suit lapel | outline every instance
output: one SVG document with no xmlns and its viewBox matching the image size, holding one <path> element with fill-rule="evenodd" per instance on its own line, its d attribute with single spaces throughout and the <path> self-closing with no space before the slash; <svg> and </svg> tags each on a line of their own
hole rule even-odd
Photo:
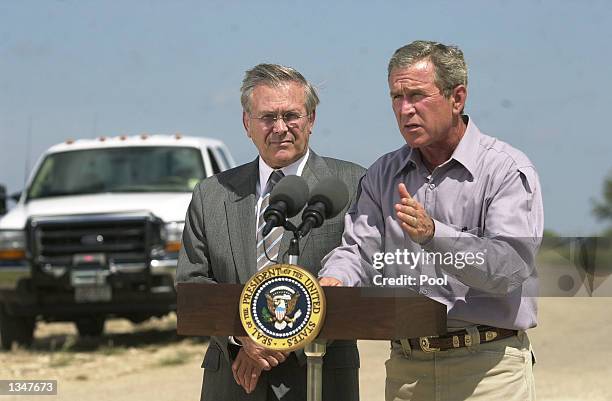
<svg viewBox="0 0 612 401">
<path fill-rule="evenodd" d="M 310 149 L 310 154 L 303 171 L 302 176 L 308 185 L 309 190 L 312 191 L 321 179 L 329 176 L 329 169 L 324 160 L 311 150 Z M 281 242 L 279 255 L 285 255 L 284 261 L 288 261 L 288 252 L 290 240 L 293 238 L 293 234 L 289 231 L 285 231 Z M 302 211 L 288 220 L 296 226 L 296 227 L 300 225 L 302 220 Z M 300 253 L 301 255 L 310 238 L 310 232 L 306 236 L 300 239 Z"/>
<path fill-rule="evenodd" d="M 230 181 L 231 189 L 225 205 L 226 209 L 226 217 L 228 223 L 231 249 L 227 250 L 232 253 L 240 283 L 246 282 L 256 271 L 256 250 L 255 229 L 256 185 L 258 178 L 258 159 L 248 164 L 236 174 L 234 179 Z"/>
</svg>

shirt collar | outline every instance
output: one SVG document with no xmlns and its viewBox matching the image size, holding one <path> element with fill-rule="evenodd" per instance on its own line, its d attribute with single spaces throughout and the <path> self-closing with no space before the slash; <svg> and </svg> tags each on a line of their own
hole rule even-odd
<svg viewBox="0 0 612 401">
<path fill-rule="evenodd" d="M 478 155 L 477 149 L 480 141 L 481 132 L 466 114 L 467 125 L 465 133 L 450 158 L 454 159 L 467 169 L 474 178 L 476 170 L 476 163 Z M 421 153 L 405 144 L 401 149 L 401 162 L 398 170 L 394 173 L 399 174 L 406 169 L 411 168 L 425 168 L 421 158 Z"/>
<path fill-rule="evenodd" d="M 480 141 L 481 132 L 468 116 L 466 114 L 467 123 L 467 127 L 463 136 L 451 157 L 465 167 L 474 178 L 476 171 L 476 166 L 478 155 L 478 148 Z"/>
<path fill-rule="evenodd" d="M 302 157 L 291 164 L 280 169 L 284 174 L 285 176 L 290 175 L 294 175 L 301 176 L 304 169 L 309 156 L 309 148 L 307 151 Z M 259 181 L 257 187 L 257 193 L 260 194 L 262 189 L 267 183 L 270 176 L 275 169 L 267 165 L 263 159 L 260 156 L 258 161 L 259 165 Z"/>
<path fill-rule="evenodd" d="M 394 175 L 398 175 L 404 171 L 415 168 L 422 174 L 426 175 L 426 176 L 430 174 L 422 161 L 420 153 L 418 150 L 407 145 L 404 145 L 400 150 L 400 162 L 397 170 Z"/>
<path fill-rule="evenodd" d="M 407 145 L 405 145 L 400 149 L 401 153 L 401 161 L 399 167 L 400 168 L 396 171 L 396 175 L 401 173 L 405 169 L 414 168 L 418 168 L 419 165 L 422 165 L 420 154 L 417 150 L 412 148 Z"/>
</svg>

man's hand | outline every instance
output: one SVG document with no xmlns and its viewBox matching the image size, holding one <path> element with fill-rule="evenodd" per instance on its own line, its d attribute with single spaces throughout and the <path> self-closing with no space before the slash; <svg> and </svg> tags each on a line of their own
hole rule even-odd
<svg viewBox="0 0 612 401">
<path fill-rule="evenodd" d="M 233 376 L 237 384 L 238 384 L 244 389 L 247 394 L 251 393 L 255 388 L 259 379 L 262 370 L 256 362 L 248 356 L 243 347 L 238 352 L 237 356 L 232 365 L 232 370 Z"/>
<path fill-rule="evenodd" d="M 284 362 L 289 354 L 288 352 L 283 352 L 268 350 L 262 347 L 246 336 L 244 337 L 237 337 L 242 345 L 241 351 L 244 350 L 248 357 L 254 361 L 261 370 L 268 370 L 279 365 L 280 363 Z"/>
<path fill-rule="evenodd" d="M 321 277 L 319 280 L 319 284 L 322 286 L 342 286 L 342 282 L 339 280 L 335 278 L 329 277 Z"/>
<path fill-rule="evenodd" d="M 399 220 L 404 231 L 406 231 L 412 240 L 420 244 L 427 242 L 433 237 L 435 228 L 433 220 L 427 213 L 421 204 L 411 197 L 403 183 L 399 183 L 398 187 L 400 198 L 400 204 L 395 204 L 395 209 Z"/>
</svg>

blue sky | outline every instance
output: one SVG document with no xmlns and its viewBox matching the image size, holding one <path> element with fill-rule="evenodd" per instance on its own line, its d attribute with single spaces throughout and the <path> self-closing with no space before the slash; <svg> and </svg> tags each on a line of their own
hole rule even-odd
<svg viewBox="0 0 612 401">
<path fill-rule="evenodd" d="M 468 112 L 482 130 L 524 151 L 537 166 L 543 188 L 546 227 L 567 235 L 591 234 L 604 228 L 590 215 L 591 199 L 601 197 L 603 180 L 612 170 L 612 139 L 609 132 L 612 53 L 610 49 L 612 7 L 608 1 L 443 1 L 336 2 L 329 4 L 311 2 L 95 1 L 0 1 L 0 180 L 12 192 L 22 189 L 27 159 L 31 166 L 44 149 L 65 139 L 143 133 L 176 133 L 220 138 L 227 143 L 239 163 L 254 159 L 255 148 L 245 135 L 240 119 L 239 87 L 245 70 L 260 62 L 275 62 L 296 67 L 319 88 L 321 100 L 311 144 L 318 153 L 355 161 L 367 167 L 379 156 L 404 144 L 392 116 L 386 81 L 386 63 L 395 49 L 413 40 L 426 39 L 456 44 L 463 49 L 469 68 Z"/>
</svg>

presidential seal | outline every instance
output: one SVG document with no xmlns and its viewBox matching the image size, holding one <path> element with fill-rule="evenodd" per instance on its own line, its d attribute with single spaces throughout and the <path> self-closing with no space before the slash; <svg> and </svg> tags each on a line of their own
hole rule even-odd
<svg viewBox="0 0 612 401">
<path fill-rule="evenodd" d="M 255 274 L 245 285 L 240 298 L 239 313 L 243 327 L 251 339 L 266 348 L 281 351 L 290 351 L 302 348 L 315 339 L 322 327 L 325 315 L 325 300 L 324 293 L 317 280 L 311 273 L 295 265 L 281 264 L 283 265 L 273 265 Z"/>
</svg>

